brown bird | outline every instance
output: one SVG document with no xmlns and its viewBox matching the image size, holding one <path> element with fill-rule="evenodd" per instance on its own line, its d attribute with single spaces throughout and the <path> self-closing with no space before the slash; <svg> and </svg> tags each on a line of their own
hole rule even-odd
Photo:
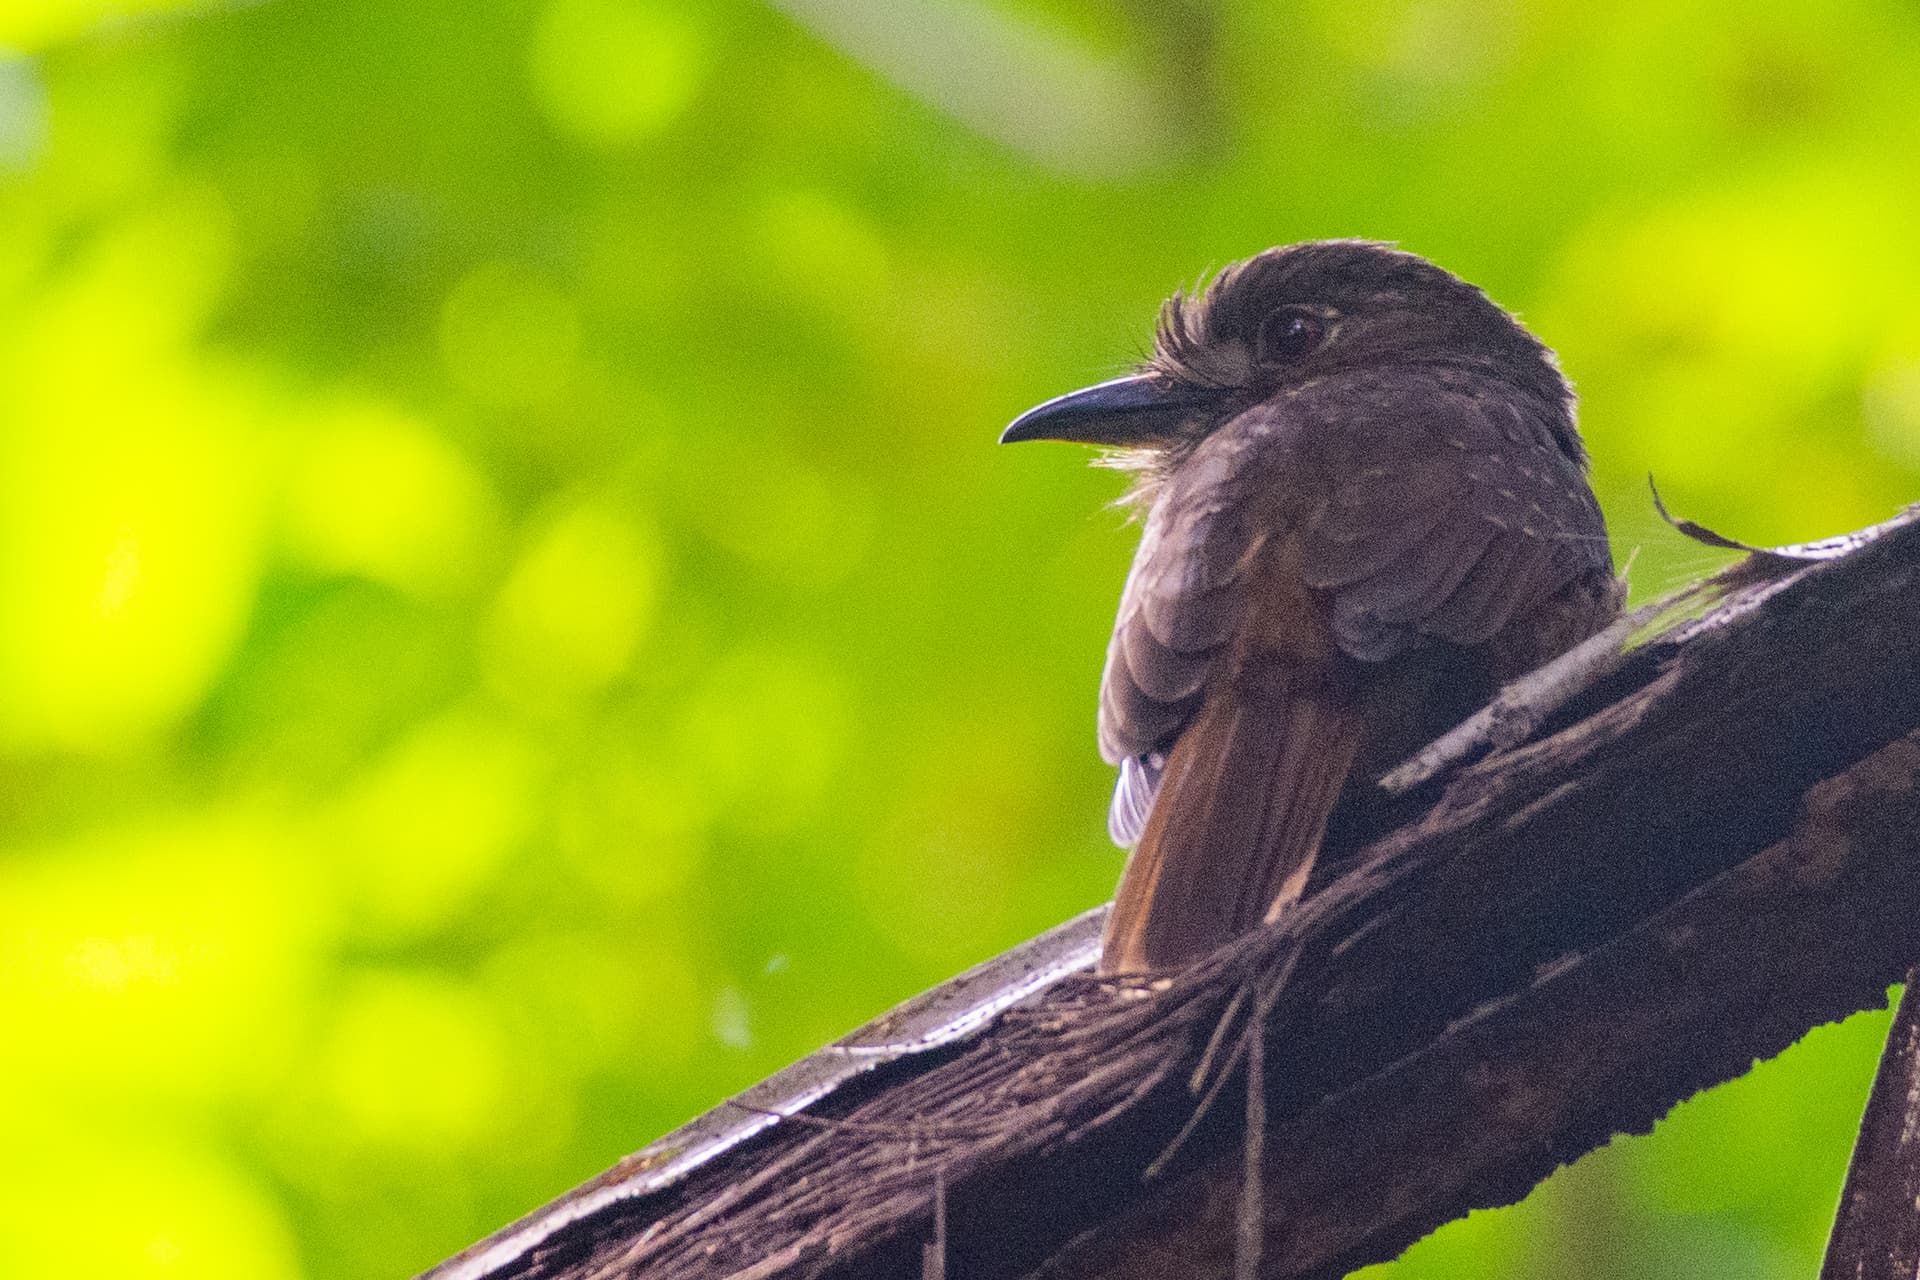
<svg viewBox="0 0 1920 1280">
<path fill-rule="evenodd" d="M 1331 820 L 1345 838 L 1365 829 L 1382 796 L 1372 779 L 1483 704 L 1502 683 L 1555 656 L 1608 623 L 1624 594 L 1611 569 L 1605 523 L 1588 484 L 1571 391 L 1551 351 L 1478 289 L 1419 257 L 1377 243 L 1329 240 L 1274 249 L 1225 270 L 1195 298 L 1176 295 L 1161 309 L 1153 352 L 1138 372 L 1048 401 L 1013 422 L 1002 440 L 1073 440 L 1118 450 L 1108 461 L 1135 472 L 1144 526 L 1107 654 L 1099 711 L 1099 747 L 1120 772 L 1108 823 L 1116 844 L 1133 847 L 1106 930 L 1101 971 L 1115 974 L 1179 967 L 1290 907 L 1306 888 Z"/>
</svg>

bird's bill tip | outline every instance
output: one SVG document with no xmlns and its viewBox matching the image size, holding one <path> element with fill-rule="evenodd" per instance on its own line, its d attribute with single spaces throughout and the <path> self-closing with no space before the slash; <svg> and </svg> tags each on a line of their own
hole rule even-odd
<svg viewBox="0 0 1920 1280">
<path fill-rule="evenodd" d="M 1001 434 L 1000 443 L 1047 440 L 1118 446 L 1149 443 L 1167 437 L 1193 402 L 1156 375 L 1140 374 L 1117 378 L 1050 399 L 1016 418 Z"/>
</svg>

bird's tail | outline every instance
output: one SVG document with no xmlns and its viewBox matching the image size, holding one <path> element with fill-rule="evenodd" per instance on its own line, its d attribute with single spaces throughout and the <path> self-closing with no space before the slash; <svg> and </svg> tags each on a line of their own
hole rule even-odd
<svg viewBox="0 0 1920 1280">
<path fill-rule="evenodd" d="M 1285 680 L 1259 690 L 1238 682 L 1212 691 L 1170 752 L 1152 811 L 1122 877 L 1104 938 L 1100 972 L 1108 974 L 1161 970 L 1192 962 L 1297 900 L 1311 872 L 1330 813 L 1338 800 L 1359 748 L 1363 719 L 1351 687 L 1335 671 L 1296 670 Z"/>
</svg>

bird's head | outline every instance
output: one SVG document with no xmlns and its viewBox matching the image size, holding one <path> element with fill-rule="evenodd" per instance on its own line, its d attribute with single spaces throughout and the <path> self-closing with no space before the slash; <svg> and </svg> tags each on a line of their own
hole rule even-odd
<svg viewBox="0 0 1920 1280">
<path fill-rule="evenodd" d="M 1196 296 L 1172 296 L 1160 312 L 1153 351 L 1136 373 L 1051 399 L 1017 418 L 1002 434 L 1002 442 L 1049 439 L 1090 443 L 1130 452 L 1133 465 L 1150 468 L 1176 460 L 1206 435 L 1250 406 L 1344 372 L 1418 365 L 1449 366 L 1506 382 L 1539 399 L 1563 445 L 1576 460 L 1584 456 L 1570 416 L 1572 394 L 1550 350 L 1477 288 L 1418 256 L 1372 241 L 1316 241 L 1273 249 L 1225 269 Z"/>
</svg>

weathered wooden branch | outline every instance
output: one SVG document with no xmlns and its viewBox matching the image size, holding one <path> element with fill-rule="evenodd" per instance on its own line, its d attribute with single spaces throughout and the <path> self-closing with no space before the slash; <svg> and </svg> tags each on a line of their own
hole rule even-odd
<svg viewBox="0 0 1920 1280">
<path fill-rule="evenodd" d="M 1010 1009 L 946 1026 L 863 1076 L 848 1067 L 858 1046 L 823 1060 L 804 1115 L 776 1120 L 750 1098 L 722 1143 L 703 1129 L 647 1152 L 435 1271 L 444 1278 L 913 1277 L 928 1272 L 969 1280 L 1186 1276 L 1329 1276 L 1384 1258 L 1469 1208 L 1513 1202 L 1558 1166 L 1624 1132 L 1642 1132 L 1678 1101 L 1783 1049 L 1811 1027 L 1878 1004 L 1920 955 L 1920 640 L 1920 523 L 1903 518 L 1840 558 L 1799 567 L 1764 555 L 1726 577 L 1718 604 L 1644 643 L 1517 745 L 1445 769 L 1405 797 L 1412 818 L 1281 924 L 1156 987 L 1094 981 L 1057 941 Z M 1253 1166 L 1245 1119 L 1263 1123 Z M 924 1256 L 938 1213 L 944 1250 Z"/>
</svg>

